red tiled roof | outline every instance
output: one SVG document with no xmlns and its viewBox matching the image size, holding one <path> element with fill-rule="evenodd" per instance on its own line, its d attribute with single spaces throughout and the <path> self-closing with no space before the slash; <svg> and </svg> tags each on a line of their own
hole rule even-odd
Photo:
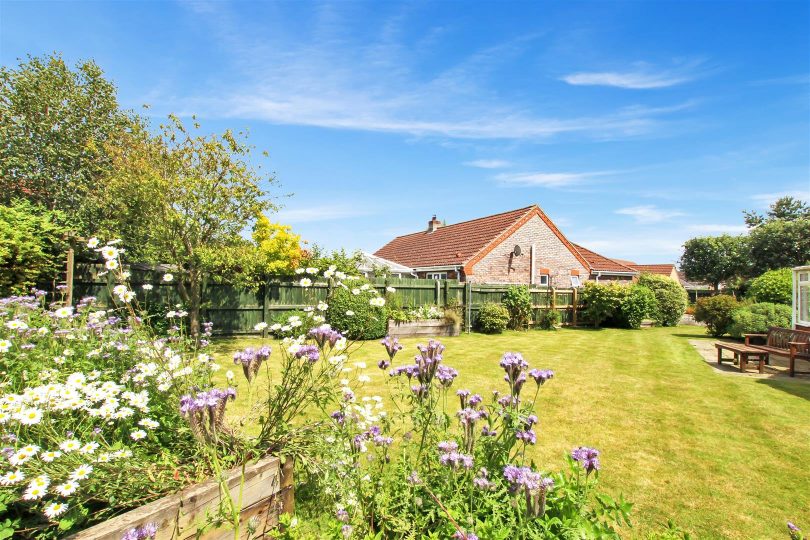
<svg viewBox="0 0 810 540">
<path fill-rule="evenodd" d="M 645 273 L 649 273 L 663 275 L 671 277 L 673 269 L 675 269 L 675 264 L 632 264 L 631 267 L 640 272 Z"/>
<path fill-rule="evenodd" d="M 528 207 L 441 227 L 432 232 L 422 231 L 398 237 L 376 251 L 374 255 L 414 268 L 423 267 L 453 265 L 462 265 L 474 257 L 523 218 L 537 207 L 533 205 Z"/>
<path fill-rule="evenodd" d="M 573 244 L 585 260 L 586 260 L 592 271 L 603 272 L 611 272 L 634 273 L 638 271 L 633 268 L 621 263 L 614 259 L 609 258 L 592 251 L 577 244 Z"/>
</svg>

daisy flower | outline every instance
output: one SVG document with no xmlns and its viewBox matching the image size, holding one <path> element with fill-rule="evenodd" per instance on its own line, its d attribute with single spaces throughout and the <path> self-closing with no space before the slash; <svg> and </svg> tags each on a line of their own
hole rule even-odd
<svg viewBox="0 0 810 540">
<path fill-rule="evenodd" d="M 38 409 L 34 408 L 27 408 L 22 411 L 15 416 L 21 424 L 26 425 L 33 425 L 37 424 L 41 421 L 42 417 L 42 411 Z"/>
<path fill-rule="evenodd" d="M 55 491 L 60 495 L 66 497 L 71 495 L 76 492 L 79 486 L 76 482 L 68 480 L 64 483 L 56 486 Z"/>
<path fill-rule="evenodd" d="M 100 446 L 99 443 L 95 442 L 89 442 L 84 445 L 79 449 L 79 453 L 84 454 L 90 454 L 94 453 L 96 449 Z"/>
<path fill-rule="evenodd" d="M 48 451 L 40 455 L 40 459 L 45 462 L 49 463 L 53 461 L 62 455 L 62 452 L 58 451 Z"/>
<path fill-rule="evenodd" d="M 0 476 L 0 485 L 6 486 L 16 484 L 23 481 L 25 477 L 24 473 L 20 470 L 17 470 L 8 472 L 4 475 Z"/>
<path fill-rule="evenodd" d="M 61 443 L 59 447 L 62 451 L 66 452 L 71 452 L 80 449 L 82 445 L 78 440 L 74 439 L 70 439 Z"/>
<path fill-rule="evenodd" d="M 154 429 L 160 426 L 159 422 L 149 418 L 144 418 L 138 422 L 138 426 L 139 425 L 148 429 Z"/>
<path fill-rule="evenodd" d="M 63 503 L 55 502 L 48 505 L 44 510 L 44 515 L 50 519 L 54 518 L 65 513 L 68 509 L 68 505 Z"/>
<path fill-rule="evenodd" d="M 174 277 L 173 274 L 169 273 L 167 273 L 163 275 L 162 280 L 165 282 L 169 282 L 173 281 Z"/>
<path fill-rule="evenodd" d="M 98 238 L 97 237 L 93 237 L 88 240 L 87 247 L 92 249 L 97 248 L 100 242 Z"/>
<path fill-rule="evenodd" d="M 91 465 L 83 464 L 74 470 L 70 475 L 70 479 L 76 481 L 87 479 L 93 471 L 93 467 Z"/>
<path fill-rule="evenodd" d="M 137 441 L 143 439 L 147 436 L 147 433 L 143 430 L 139 429 L 134 431 L 129 435 L 132 439 Z"/>
<path fill-rule="evenodd" d="M 41 498 L 46 495 L 48 489 L 38 486 L 30 485 L 23 495 L 23 500 L 37 500 Z"/>
<path fill-rule="evenodd" d="M 5 339 L 1 339 L 3 340 L 0 340 L 0 352 L 7 352 L 10 348 L 12 344 L 10 340 Z"/>
<path fill-rule="evenodd" d="M 73 306 L 65 306 L 67 307 L 62 307 L 58 309 L 54 312 L 54 316 L 58 318 L 67 318 L 71 316 L 73 312 Z"/>
<path fill-rule="evenodd" d="M 101 249 L 100 251 L 103 257 L 108 260 L 115 259 L 118 255 L 118 249 L 112 246 L 108 245 Z"/>
</svg>

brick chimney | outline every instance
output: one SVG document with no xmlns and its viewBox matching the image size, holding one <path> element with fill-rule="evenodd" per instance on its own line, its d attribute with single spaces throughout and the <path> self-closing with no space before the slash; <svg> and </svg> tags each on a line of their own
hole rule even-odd
<svg viewBox="0 0 810 540">
<path fill-rule="evenodd" d="M 428 227 L 426 231 L 430 233 L 433 232 L 442 226 L 442 222 L 437 219 L 436 215 L 433 215 L 431 220 L 428 223 Z"/>
</svg>

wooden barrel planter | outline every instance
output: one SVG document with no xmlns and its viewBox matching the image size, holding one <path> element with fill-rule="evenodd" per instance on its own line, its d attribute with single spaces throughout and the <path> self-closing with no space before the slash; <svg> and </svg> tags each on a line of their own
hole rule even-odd
<svg viewBox="0 0 810 540">
<path fill-rule="evenodd" d="M 408 322 L 397 322 L 388 320 L 388 335 L 395 337 L 433 337 L 456 336 L 460 335 L 460 326 L 441 320 L 428 320 Z"/>
<path fill-rule="evenodd" d="M 230 528 L 211 529 L 199 532 L 206 523 L 207 516 L 217 515 L 222 500 L 219 482 L 213 480 L 191 486 L 179 492 L 160 499 L 82 531 L 67 538 L 74 540 L 120 540 L 127 530 L 154 522 L 158 527 L 155 540 L 182 540 L 193 538 L 208 540 L 232 540 L 235 532 Z M 278 458 L 268 457 L 245 467 L 243 485 L 241 467 L 227 472 L 226 482 L 234 501 L 238 501 L 241 490 L 240 538 L 261 538 L 278 525 L 279 515 L 292 512 L 294 508 L 293 475 L 293 462 L 289 459 L 282 465 Z M 248 523 L 252 520 L 251 524 L 252 532 L 248 531 Z"/>
</svg>

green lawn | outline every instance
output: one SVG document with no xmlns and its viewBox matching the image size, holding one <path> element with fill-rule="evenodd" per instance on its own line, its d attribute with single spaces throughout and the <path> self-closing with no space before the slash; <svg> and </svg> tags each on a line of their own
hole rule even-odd
<svg viewBox="0 0 810 540">
<path fill-rule="evenodd" d="M 534 458 L 547 470 L 561 469 L 564 454 L 577 445 L 594 446 L 602 451 L 602 485 L 610 494 L 622 493 L 635 504 L 633 537 L 639 537 L 671 519 L 698 538 L 786 538 L 786 521 L 790 520 L 810 530 L 810 382 L 772 381 L 714 373 L 687 342 L 688 338 L 705 338 L 702 328 L 682 327 L 632 330 L 599 330 L 565 329 L 554 332 L 535 331 L 489 336 L 475 334 L 441 340 L 446 344 L 445 363 L 461 371 L 454 386 L 484 393 L 503 386 L 499 358 L 504 351 L 520 351 L 533 367 L 554 369 L 557 377 L 543 388 L 537 407 L 540 424 Z M 366 385 L 363 395 L 386 394 L 386 376 L 376 368 L 376 361 L 384 356 L 382 346 L 369 341 L 351 359 L 367 361 L 372 382 Z M 220 340 L 213 346 L 224 366 L 232 350 L 259 342 L 252 338 Z M 409 361 L 418 340 L 406 340 L 398 363 Z"/>
</svg>

